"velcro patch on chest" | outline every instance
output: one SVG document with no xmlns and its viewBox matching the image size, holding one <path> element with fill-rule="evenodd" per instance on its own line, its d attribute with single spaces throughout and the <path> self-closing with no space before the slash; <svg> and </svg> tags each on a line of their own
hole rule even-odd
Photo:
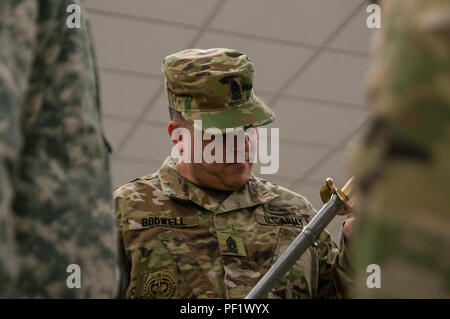
<svg viewBox="0 0 450 319">
<path fill-rule="evenodd" d="M 255 219 L 256 217 L 256 222 L 262 225 L 275 226 L 289 226 L 302 228 L 307 225 L 307 221 L 305 219 L 300 217 L 296 215 L 292 215 L 278 216 L 262 214 L 256 214 Z"/>
<path fill-rule="evenodd" d="M 173 227 L 177 228 L 198 227 L 198 218 L 194 216 L 173 217 L 151 216 L 140 218 L 128 218 L 128 230 L 132 230 L 148 228 L 153 227 Z"/>
</svg>

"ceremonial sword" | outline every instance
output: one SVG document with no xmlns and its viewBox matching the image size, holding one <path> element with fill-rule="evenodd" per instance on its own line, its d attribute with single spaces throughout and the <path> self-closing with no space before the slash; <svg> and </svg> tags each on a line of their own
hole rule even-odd
<svg viewBox="0 0 450 319">
<path fill-rule="evenodd" d="M 332 179 L 327 177 L 326 184 L 320 189 L 320 195 L 322 200 L 325 204 L 304 228 L 298 236 L 294 240 L 255 286 L 244 299 L 258 299 L 265 298 L 275 285 L 279 283 L 284 276 L 309 247 L 312 246 L 320 234 L 336 215 L 345 215 L 352 212 L 354 198 L 353 194 L 354 186 L 354 177 L 352 177 L 340 191 L 336 188 Z"/>
</svg>

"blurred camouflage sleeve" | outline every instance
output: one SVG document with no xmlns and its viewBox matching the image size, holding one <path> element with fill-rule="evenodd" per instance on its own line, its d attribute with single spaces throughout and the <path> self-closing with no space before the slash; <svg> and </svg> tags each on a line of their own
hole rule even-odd
<svg viewBox="0 0 450 319">
<path fill-rule="evenodd" d="M 319 259 L 319 272 L 317 298 L 345 298 L 349 296 L 349 291 L 353 284 L 353 271 L 348 259 L 348 254 L 349 248 L 343 235 L 341 237 L 339 246 L 338 247 L 329 234 L 326 230 L 320 234 L 319 239 L 316 244 L 316 248 Z"/>
<path fill-rule="evenodd" d="M 2 176 L 0 190 L 1 209 L 0 222 L 1 233 L 0 254 L 2 285 L 0 289 L 17 298 L 108 298 L 116 296 L 118 281 L 115 228 L 112 202 L 108 147 L 103 135 L 100 114 L 99 90 L 95 56 L 88 20 L 81 11 L 81 28 L 68 28 L 66 22 L 68 5 L 78 3 L 73 0 L 8 0 L 0 2 L 0 170 Z M 68 265 L 79 265 L 82 286 L 75 289 L 68 285 Z M 17 277 L 8 271 L 12 267 L 17 273 Z"/>
<path fill-rule="evenodd" d="M 348 257 L 351 250 L 350 246 L 346 241 L 343 234 L 341 234 L 339 246 L 335 243 L 327 229 L 323 230 L 314 244 L 314 248 L 317 254 L 317 258 L 318 262 L 313 262 L 313 267 L 318 267 L 318 277 L 312 279 L 317 281 L 311 286 L 317 287 L 317 291 L 313 292 L 314 298 L 323 299 L 347 298 L 351 289 L 354 284 L 354 274 Z M 318 212 L 317 211 L 308 200 L 307 204 L 312 217 Z"/>
<path fill-rule="evenodd" d="M 15 167 L 22 143 L 22 135 L 20 125 L 21 106 L 28 88 L 28 81 L 35 51 L 37 27 L 36 23 L 38 7 L 36 1 L 14 1 L 2 0 L 0 4 L 0 125 L 0 286 L 10 285 L 15 275 L 14 255 L 15 249 L 12 226 L 7 222 L 11 220 L 11 197 L 13 193 L 11 182 L 11 174 Z M 7 290 L 0 289 L 0 297 L 6 297 L 3 293 Z"/>
<path fill-rule="evenodd" d="M 399 298 L 450 297 L 450 219 L 449 215 L 450 169 L 448 162 L 450 155 L 450 7 L 449 0 L 383 0 L 382 5 L 382 28 L 375 38 L 376 49 L 369 85 L 369 102 L 373 117 L 367 133 L 359 148 L 353 163 L 360 197 L 359 217 L 354 246 L 355 271 L 358 275 L 358 289 L 354 291 L 355 297 Z M 369 289 L 366 285 L 366 267 L 371 264 L 379 264 L 381 272 L 381 288 Z"/>
</svg>

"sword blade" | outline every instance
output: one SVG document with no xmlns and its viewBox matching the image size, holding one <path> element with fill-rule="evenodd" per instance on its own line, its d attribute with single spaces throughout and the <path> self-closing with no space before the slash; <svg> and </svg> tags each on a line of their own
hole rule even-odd
<svg viewBox="0 0 450 319">
<path fill-rule="evenodd" d="M 336 194 L 332 194 L 330 199 L 319 211 L 302 231 L 294 240 L 255 286 L 245 298 L 246 299 L 264 299 L 274 286 L 279 283 L 284 276 L 309 247 L 313 244 L 320 234 L 336 215 L 345 207 L 345 203 L 342 202 Z"/>
</svg>

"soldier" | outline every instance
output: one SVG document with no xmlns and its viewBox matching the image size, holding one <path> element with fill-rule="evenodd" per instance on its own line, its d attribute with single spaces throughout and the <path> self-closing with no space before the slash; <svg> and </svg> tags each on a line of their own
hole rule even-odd
<svg viewBox="0 0 450 319">
<path fill-rule="evenodd" d="M 83 13 L 81 28 L 69 29 L 66 25 L 68 5 L 77 3 L 73 1 L 41 0 L 1 0 L 0 5 L 0 261 L 0 296 L 22 298 L 64 298 L 83 297 L 107 298 L 116 296 L 118 288 L 118 272 L 114 215 L 112 207 L 112 193 L 109 170 L 108 147 L 103 137 L 100 121 L 99 98 L 95 59 L 86 18 Z M 77 287 L 80 282 L 80 288 L 69 289 L 68 285 Z"/>
<path fill-rule="evenodd" d="M 168 157 L 157 172 L 134 180 L 118 188 L 114 194 L 119 223 L 124 274 L 129 280 L 125 296 L 131 298 L 244 298 L 314 215 L 315 211 L 307 199 L 287 189 L 255 176 L 251 172 L 253 165 L 249 160 L 249 150 L 254 136 L 245 139 L 246 163 L 190 162 L 183 155 L 188 151 L 193 155 L 195 143 L 182 143 L 185 138 L 172 133 L 179 128 L 186 128 L 192 137 L 195 133 L 194 120 L 202 120 L 202 129 L 215 128 L 223 132 L 228 128 L 245 127 L 256 127 L 273 122 L 274 114 L 264 102 L 253 94 L 253 65 L 245 54 L 231 49 L 189 49 L 167 56 L 163 62 L 170 117 L 168 131 L 173 143 L 181 153 L 179 159 Z M 333 298 L 345 296 L 348 284 L 349 266 L 346 259 L 344 238 L 339 249 L 325 230 L 320 236 L 320 240 L 304 254 L 270 293 L 268 298 Z M 204 142 L 201 146 L 203 151 L 208 144 Z M 224 133 L 223 140 L 230 138 Z"/>
<path fill-rule="evenodd" d="M 383 24 L 377 39 L 377 47 L 370 84 L 369 96 L 373 119 L 354 162 L 360 196 L 360 214 L 354 245 L 355 270 L 358 274 L 358 289 L 353 292 L 356 297 L 407 298 L 450 298 L 450 202 L 449 198 L 450 188 L 450 97 L 448 89 L 450 85 L 450 2 L 446 0 L 381 0 Z M 378 280 L 373 267 L 373 275 L 366 273 L 367 266 L 373 264 L 380 266 Z"/>
</svg>

